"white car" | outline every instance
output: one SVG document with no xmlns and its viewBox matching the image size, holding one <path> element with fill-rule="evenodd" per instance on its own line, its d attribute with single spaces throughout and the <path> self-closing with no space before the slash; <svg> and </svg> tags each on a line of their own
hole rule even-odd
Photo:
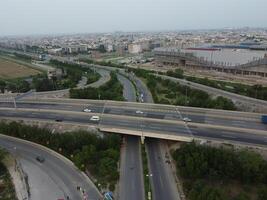
<svg viewBox="0 0 267 200">
<path fill-rule="evenodd" d="M 139 110 L 138 111 L 137 109 L 136 114 L 143 114 L 143 112 Z"/>
<path fill-rule="evenodd" d="M 85 111 L 83 112 L 89 113 L 93 111 L 87 108 L 83 110 Z"/>
<path fill-rule="evenodd" d="M 191 122 L 193 120 L 189 119 L 191 118 L 185 117 L 183 119 L 184 122 Z"/>
<path fill-rule="evenodd" d="M 99 121 L 100 119 L 100 117 L 98 116 L 92 116 L 90 119 L 90 121 Z"/>
</svg>

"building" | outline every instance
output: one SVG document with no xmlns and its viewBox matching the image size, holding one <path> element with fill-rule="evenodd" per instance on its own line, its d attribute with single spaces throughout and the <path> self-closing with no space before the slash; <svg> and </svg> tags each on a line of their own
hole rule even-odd
<svg viewBox="0 0 267 200">
<path fill-rule="evenodd" d="M 52 68 L 54 69 L 49 69 L 47 72 L 47 76 L 49 80 L 50 78 L 50 80 L 54 78 L 59 79 L 61 79 L 63 75 L 64 74 L 62 69 L 58 68 Z"/>
<path fill-rule="evenodd" d="M 187 49 L 169 48 L 158 48 L 153 51 L 155 60 L 159 66 L 166 65 L 179 66 L 185 68 L 192 68 L 199 69 L 214 70 L 227 73 L 239 74 L 244 75 L 255 75 L 265 77 L 267 77 L 267 57 L 266 52 L 262 51 L 238 50 L 234 49 L 230 49 L 224 50 L 213 48 L 191 48 Z"/>
<path fill-rule="evenodd" d="M 137 54 L 142 52 L 142 45 L 141 44 L 133 43 L 131 44 L 129 44 L 128 47 L 128 52 L 132 54 Z"/>
</svg>

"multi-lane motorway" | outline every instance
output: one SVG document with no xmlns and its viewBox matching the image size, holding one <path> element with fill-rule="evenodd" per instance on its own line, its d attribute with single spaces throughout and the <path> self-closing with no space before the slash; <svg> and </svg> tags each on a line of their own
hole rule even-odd
<svg viewBox="0 0 267 200">
<path fill-rule="evenodd" d="M 169 106 L 146 104 L 129 103 L 125 102 L 93 101 L 88 101 L 82 100 L 78 101 L 68 100 L 50 100 L 45 103 L 40 102 L 40 100 L 32 100 L 28 102 L 21 102 L 17 103 L 18 110 L 12 110 L 13 104 L 4 102 L 0 103 L 0 109 L 1 117 L 12 117 L 53 120 L 60 118 L 66 122 L 72 122 L 90 125 L 89 115 L 96 113 L 102 116 L 100 127 L 107 127 L 127 130 L 131 135 L 131 131 L 135 131 L 136 135 L 141 135 L 140 126 L 140 119 L 142 119 L 142 131 L 144 135 L 153 137 L 153 133 L 157 133 L 160 138 L 168 138 L 168 136 L 183 136 L 197 138 L 204 138 L 212 140 L 221 140 L 246 143 L 250 144 L 267 145 L 266 135 L 267 129 L 266 125 L 262 124 L 260 120 L 260 114 L 203 109 L 178 107 L 180 114 L 182 118 L 186 116 L 191 118 L 193 122 L 188 122 L 186 127 L 174 106 Z M 93 113 L 89 114 L 84 113 L 83 109 L 87 107 L 91 109 Z M 140 109 L 143 113 L 141 118 L 140 114 L 135 112 Z M 65 111 L 71 111 L 71 113 L 61 113 Z"/>
<path fill-rule="evenodd" d="M 136 136 L 131 136 L 125 135 L 123 139 L 123 144 L 121 150 L 120 169 L 120 173 L 119 192 L 118 199 L 123 200 L 127 199 L 128 200 L 144 200 L 145 198 L 144 190 L 143 175 L 142 163 L 140 143 L 140 138 Z M 136 92 L 134 86 L 131 81 L 122 75 L 117 74 L 118 79 L 123 86 L 123 95 L 125 99 L 129 102 L 136 102 Z M 104 110 L 100 108 L 99 111 Z"/>
<path fill-rule="evenodd" d="M 147 179 L 148 177 L 152 186 L 152 196 L 154 200 L 161 200 L 163 199 L 176 200 L 180 199 L 179 194 L 177 189 L 177 185 L 174 178 L 175 175 L 172 172 L 171 167 L 167 161 L 166 163 L 166 155 L 168 154 L 168 150 L 165 144 L 165 142 L 158 139 L 153 138 L 149 138 L 145 140 L 148 159 L 149 174 L 145 175 Z M 152 95 L 147 87 L 140 79 L 136 77 L 132 74 L 130 74 L 130 78 L 134 81 L 138 90 L 139 94 L 141 94 L 140 98 L 141 102 L 153 103 L 153 99 Z M 157 123 L 148 123 L 144 120 L 142 118 L 147 117 L 155 117 L 159 119 L 163 117 L 161 113 L 150 113 L 145 109 L 140 109 L 143 113 L 141 118 L 142 121 L 141 126 L 141 131 L 145 131 L 146 128 L 149 127 L 160 130 L 161 128 L 157 127 Z M 181 132 L 184 132 L 184 127 L 178 127 L 174 129 L 177 130 L 181 129 Z"/>
</svg>

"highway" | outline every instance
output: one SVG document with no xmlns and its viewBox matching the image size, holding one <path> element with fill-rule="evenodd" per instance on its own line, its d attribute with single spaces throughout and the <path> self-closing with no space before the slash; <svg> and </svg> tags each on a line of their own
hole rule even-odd
<svg viewBox="0 0 267 200">
<path fill-rule="evenodd" d="M 77 190 L 77 186 L 81 187 L 85 190 L 89 200 L 98 200 L 101 196 L 97 189 L 89 179 L 84 175 L 71 163 L 60 156 L 54 152 L 46 148 L 36 144 L 27 142 L 14 138 L 4 136 L 0 134 L 0 146 L 6 149 L 14 155 L 18 159 L 27 175 L 28 175 L 31 197 L 32 200 L 63 199 L 67 199 L 67 196 L 72 200 L 82 199 L 82 195 L 80 191 Z M 41 156 L 45 158 L 45 162 L 41 163 L 36 160 L 36 156 Z"/>
<path fill-rule="evenodd" d="M 146 176 L 149 178 L 152 188 L 152 196 L 153 200 L 160 200 L 164 199 L 173 200 L 180 200 L 179 195 L 176 183 L 170 165 L 166 161 L 165 155 L 166 155 L 168 150 L 164 144 L 164 142 L 158 139 L 152 138 L 146 138 L 145 141 L 148 159 L 149 174 Z M 132 74 L 130 76 L 135 83 L 139 93 L 140 94 L 141 102 L 153 103 L 153 98 L 149 90 L 145 84 L 137 77 Z M 145 121 L 145 117 L 152 116 L 156 117 L 160 119 L 163 116 L 159 113 L 146 113 L 146 110 L 140 109 L 145 114 L 142 114 L 141 123 L 141 127 L 142 131 L 145 131 L 147 127 L 153 128 L 154 130 L 158 128 L 156 124 L 149 124 Z M 180 127 L 176 127 L 174 130 L 187 135 L 186 129 L 182 126 Z M 167 127 L 163 127 L 158 130 L 167 130 Z"/>
<path fill-rule="evenodd" d="M 224 129 L 213 127 L 203 127 L 195 125 L 187 125 L 191 128 L 189 133 L 183 124 L 179 122 L 175 123 L 170 121 L 160 120 L 143 119 L 143 135 L 149 137 L 153 137 L 153 133 L 159 133 L 158 138 L 166 139 L 171 136 L 184 136 L 190 138 L 195 137 L 193 138 L 197 139 L 201 138 L 209 140 L 217 140 L 227 142 L 231 142 L 244 143 L 250 145 L 260 145 L 267 146 L 267 133 L 264 129 L 261 133 L 257 133 L 256 134 L 257 130 L 251 129 L 247 129 L 247 132 L 229 129 Z M 89 114 L 80 112 L 65 112 L 55 110 L 51 110 L 43 111 L 38 109 L 28 110 L 18 109 L 16 110 L 12 109 L 0 108 L 0 114 L 1 118 L 21 119 L 36 120 L 40 121 L 43 120 L 47 120 L 53 122 L 57 119 L 62 119 L 64 122 L 92 126 L 96 126 L 95 122 L 90 122 L 89 117 L 93 115 L 93 113 Z M 131 134 L 131 131 L 136 131 L 140 137 L 141 133 L 140 128 L 140 118 L 134 117 L 121 116 L 111 115 L 103 115 L 104 119 L 101 120 L 101 124 L 100 129 L 104 126 L 109 128 L 111 132 L 113 128 L 122 129 Z"/>
<path fill-rule="evenodd" d="M 135 112 L 139 110 L 143 112 L 142 117 L 146 119 L 151 119 L 165 121 L 172 121 L 177 122 L 181 121 L 181 117 L 188 117 L 192 120 L 191 124 L 208 125 L 219 125 L 227 127 L 251 129 L 254 130 L 263 130 L 267 131 L 266 125 L 262 124 L 260 120 L 262 114 L 255 113 L 251 113 L 227 111 L 220 110 L 206 109 L 185 107 L 177 106 L 179 107 L 172 106 L 160 105 L 133 103 L 122 102 L 102 101 L 79 100 L 59 99 L 45 99 L 37 100 L 33 99 L 31 100 L 17 101 L 17 107 L 20 109 L 27 109 L 29 108 L 41 110 L 65 110 L 79 112 L 77 113 L 83 112 L 83 108 L 89 108 L 94 113 L 102 114 L 104 108 L 104 114 L 111 115 L 125 116 L 130 117 L 135 117 L 137 118 L 141 116 Z M 14 104 L 10 102 L 0 102 L 0 108 L 10 108 L 14 107 Z"/>
<path fill-rule="evenodd" d="M 119 188 L 119 195 L 118 199 L 125 200 L 144 200 L 145 198 L 144 190 L 143 173 L 140 143 L 140 137 L 136 136 L 131 136 L 125 135 L 124 138 L 122 147 L 121 152 L 120 175 Z M 125 77 L 123 75 L 117 74 L 118 79 L 123 86 L 123 95 L 125 99 L 129 102 L 136 102 L 136 92 L 134 87 L 132 83 Z M 101 108 L 98 110 L 101 111 Z"/>
</svg>

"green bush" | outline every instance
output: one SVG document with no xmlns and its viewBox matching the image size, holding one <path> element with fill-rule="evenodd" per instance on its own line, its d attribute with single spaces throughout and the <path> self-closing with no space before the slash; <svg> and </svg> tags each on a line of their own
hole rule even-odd
<svg viewBox="0 0 267 200">
<path fill-rule="evenodd" d="M 229 180 L 231 179 L 238 180 L 243 183 L 262 183 L 267 184 L 267 162 L 260 155 L 253 152 L 248 151 L 244 150 L 240 151 L 235 151 L 231 149 L 218 148 L 214 148 L 206 146 L 200 146 L 193 143 L 188 144 L 184 144 L 180 149 L 176 150 L 173 154 L 174 159 L 177 161 L 177 167 L 181 176 L 187 178 L 198 179 L 205 178 L 215 180 Z"/>
<path fill-rule="evenodd" d="M 28 140 L 48 147 L 62 154 L 70 159 L 74 162 L 76 166 L 82 170 L 88 169 L 98 181 L 103 185 L 107 182 L 113 184 L 117 182 L 119 176 L 117 168 L 117 164 L 119 160 L 120 153 L 120 137 L 116 135 L 109 134 L 102 137 L 83 131 L 71 132 L 61 134 L 57 133 L 51 133 L 51 131 L 33 126 L 24 125 L 19 123 L 15 122 L 8 123 L 0 122 L 0 132 L 4 134 Z"/>
<path fill-rule="evenodd" d="M 95 99 L 112 100 L 116 100 L 120 101 L 124 100 L 123 95 L 123 87 L 118 80 L 115 72 L 112 72 L 110 81 L 103 85 L 98 88 L 94 88 L 90 87 L 82 89 L 71 89 L 70 92 L 70 96 L 71 98 L 86 99 Z"/>
</svg>

